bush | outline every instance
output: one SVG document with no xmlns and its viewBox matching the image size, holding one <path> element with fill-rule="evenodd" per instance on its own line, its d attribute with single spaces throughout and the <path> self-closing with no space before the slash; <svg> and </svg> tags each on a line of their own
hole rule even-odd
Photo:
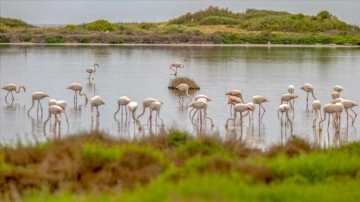
<svg viewBox="0 0 360 202">
<path fill-rule="evenodd" d="M 111 44 L 120 44 L 124 43 L 124 40 L 122 39 L 113 39 L 108 42 Z"/>
<path fill-rule="evenodd" d="M 91 31 L 100 31 L 104 32 L 108 31 L 113 32 L 111 31 L 116 31 L 116 27 L 112 24 L 110 23 L 106 20 L 98 20 L 91 23 L 90 23 L 85 26 L 86 30 Z"/>
<path fill-rule="evenodd" d="M 0 43 L 9 43 L 10 41 L 9 37 L 4 35 L 0 35 Z"/>
<path fill-rule="evenodd" d="M 66 25 L 65 28 L 66 30 L 72 32 L 76 30 L 76 25 L 75 25 L 69 24 L 71 25 Z"/>
<path fill-rule="evenodd" d="M 66 39 L 65 41 L 65 37 L 61 36 L 47 36 L 49 37 L 45 37 L 45 43 L 65 43 Z"/>
<path fill-rule="evenodd" d="M 79 42 L 82 43 L 89 43 L 90 41 L 90 39 L 86 37 L 84 37 L 80 39 Z"/>
<path fill-rule="evenodd" d="M 240 21 L 234 18 L 227 17 L 215 16 L 210 16 L 203 19 L 198 23 L 201 25 L 236 25 L 240 23 Z"/>
</svg>

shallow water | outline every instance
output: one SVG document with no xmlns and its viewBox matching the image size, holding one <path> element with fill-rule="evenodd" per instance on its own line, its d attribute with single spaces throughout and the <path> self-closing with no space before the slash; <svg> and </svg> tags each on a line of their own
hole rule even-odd
<svg viewBox="0 0 360 202">
<path fill-rule="evenodd" d="M 264 148 L 273 144 L 283 142 L 291 136 L 290 125 L 282 126 L 277 114 L 281 95 L 287 93 L 287 86 L 291 84 L 295 86 L 295 93 L 299 96 L 296 100 L 294 112 L 289 112 L 293 123 L 293 134 L 325 147 L 359 140 L 360 136 L 358 129 L 360 121 L 356 118 L 354 126 L 346 124 L 346 115 L 342 115 L 340 134 L 336 134 L 332 126 L 327 131 L 327 120 L 324 124 L 324 130 L 319 134 L 318 129 L 313 130 L 312 125 L 313 116 L 311 108 L 313 98 L 309 97 L 309 109 L 306 108 L 306 93 L 299 88 L 307 81 L 315 87 L 315 96 L 324 104 L 330 102 L 334 85 L 340 85 L 344 87 L 341 97 L 359 102 L 360 48 L 322 47 L 233 47 L 189 46 L 19 46 L 0 46 L 1 87 L 8 83 L 26 86 L 27 90 L 25 93 L 14 94 L 15 101 L 5 100 L 6 91 L 1 89 L 0 131 L 2 143 L 12 143 L 18 140 L 27 141 L 39 140 L 98 129 L 115 136 L 131 138 L 158 133 L 165 129 L 176 128 L 197 135 L 208 133 L 222 137 L 240 139 L 253 146 Z M 200 90 L 192 92 L 192 97 L 198 94 L 205 94 L 212 98 L 208 103 L 207 115 L 213 120 L 214 127 L 209 126 L 211 121 L 207 120 L 202 124 L 192 124 L 186 107 L 187 99 L 181 104 L 176 92 L 167 88 L 173 76 L 168 64 L 183 58 L 188 58 L 184 68 L 178 70 L 178 77 L 185 76 L 191 78 L 200 86 Z M 270 101 L 262 105 L 267 109 L 260 123 L 258 119 L 258 105 L 256 108 L 254 120 L 250 121 L 245 117 L 242 127 L 237 123 L 234 127 L 231 121 L 227 130 L 225 124 L 230 115 L 225 92 L 232 89 L 238 89 L 242 91 L 245 102 L 250 102 L 253 95 L 264 95 Z M 124 95 L 139 103 L 136 114 L 140 114 L 143 100 L 148 97 L 157 98 L 164 103 L 160 114 L 164 121 L 164 127 L 159 126 L 161 121 L 153 121 L 153 125 L 147 124 L 148 111 L 140 119 L 143 128 L 140 132 L 132 121 L 128 125 L 128 120 L 119 113 L 116 120 L 113 116 L 117 108 L 117 98 Z M 50 98 L 68 101 L 66 112 L 69 120 L 69 128 L 63 116 L 60 130 L 54 131 L 54 120 L 48 123 L 44 131 L 44 122 L 48 116 L 47 103 Z M 83 90 L 90 98 L 95 95 L 100 95 L 106 103 L 98 108 L 101 115 L 97 118 L 95 112 L 91 113 L 90 103 L 85 104 L 84 98 L 79 98 L 77 106 L 73 102 L 73 91 L 66 89 L 71 82 L 77 82 L 83 85 Z M 27 116 L 27 111 L 32 104 L 31 93 L 37 91 L 43 91 L 51 96 L 40 101 L 44 109 L 43 116 L 34 109 Z M 88 80 L 85 69 L 96 62 L 100 65 L 92 79 Z M 355 112 L 359 112 L 359 107 L 354 107 Z"/>
</svg>

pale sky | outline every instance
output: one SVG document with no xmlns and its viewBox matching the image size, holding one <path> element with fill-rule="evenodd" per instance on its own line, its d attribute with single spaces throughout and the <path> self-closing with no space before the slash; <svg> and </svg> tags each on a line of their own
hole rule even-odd
<svg viewBox="0 0 360 202">
<path fill-rule="evenodd" d="M 99 19 L 104 19 L 113 22 L 163 22 L 180 16 L 188 12 L 195 12 L 201 9 L 205 9 L 211 5 L 229 9 L 234 12 L 243 12 L 250 8 L 290 12 L 294 14 L 299 13 L 310 15 L 315 15 L 322 10 L 326 10 L 336 16 L 341 20 L 351 24 L 360 25 L 360 0 L 220 0 L 216 1 L 212 0 L 0 0 L 0 16 L 4 17 L 21 19 L 30 24 L 36 25 L 51 24 L 78 24 L 90 22 Z"/>
</svg>

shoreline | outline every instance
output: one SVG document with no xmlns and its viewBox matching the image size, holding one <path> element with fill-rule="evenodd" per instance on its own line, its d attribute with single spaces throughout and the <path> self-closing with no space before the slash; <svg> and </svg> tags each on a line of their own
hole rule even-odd
<svg viewBox="0 0 360 202">
<path fill-rule="evenodd" d="M 175 46 L 184 47 L 198 46 L 201 47 L 302 47 L 307 48 L 305 47 L 322 48 L 360 48 L 360 45 L 348 45 L 326 44 L 314 44 L 310 45 L 300 44 L 189 44 L 185 43 L 175 44 L 155 44 L 137 43 L 139 44 L 131 43 L 116 44 L 98 43 L 33 43 L 26 42 L 22 43 L 0 43 L 1 46 L 5 45 L 24 46 L 172 46 L 177 47 Z"/>
</svg>

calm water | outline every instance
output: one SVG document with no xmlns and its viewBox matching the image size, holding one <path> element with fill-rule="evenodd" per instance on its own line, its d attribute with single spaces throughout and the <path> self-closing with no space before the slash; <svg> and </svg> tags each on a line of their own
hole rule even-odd
<svg viewBox="0 0 360 202">
<path fill-rule="evenodd" d="M 342 85 L 344 90 L 340 96 L 360 102 L 360 87 L 359 83 L 360 67 L 360 48 L 343 48 L 259 47 L 219 47 L 197 46 L 94 46 L 90 47 L 68 46 L 0 46 L 1 87 L 8 83 L 27 86 L 26 93 L 15 94 L 15 100 L 6 102 L 4 98 L 7 92 L 1 89 L 0 128 L 1 142 L 12 143 L 18 140 L 31 141 L 35 138 L 41 140 L 56 136 L 73 134 L 80 131 L 101 130 L 113 136 L 132 138 L 159 132 L 163 129 L 177 128 L 196 135 L 207 133 L 226 138 L 235 138 L 253 146 L 264 148 L 273 144 L 283 142 L 291 135 L 290 127 L 282 126 L 277 114 L 281 95 L 287 93 L 287 86 L 291 84 L 295 86 L 295 93 L 300 97 L 296 99 L 294 112 L 289 113 L 294 125 L 293 134 L 325 147 L 351 141 L 360 140 L 359 124 L 360 120 L 356 119 L 354 126 L 347 126 L 344 114 L 340 134 L 336 136 L 334 128 L 326 129 L 327 122 L 325 122 L 322 134 L 312 128 L 313 115 L 311 109 L 312 98 L 308 99 L 310 109 L 306 109 L 306 93 L 299 89 L 306 81 L 314 85 L 316 97 L 324 104 L 330 101 L 334 85 Z M 188 110 L 179 101 L 177 94 L 167 88 L 174 76 L 170 75 L 169 64 L 183 57 L 188 59 L 183 69 L 179 69 L 178 76 L 185 76 L 195 80 L 201 89 L 191 95 L 205 94 L 214 99 L 208 103 L 208 116 L 213 119 L 214 127 L 207 120 L 204 125 L 192 124 L 188 116 Z M 139 103 L 138 114 L 142 111 L 142 101 L 150 96 L 165 102 L 160 112 L 165 124 L 163 128 L 154 124 L 150 127 L 147 123 L 148 111 L 140 119 L 144 129 L 140 133 L 131 121 L 129 126 L 119 112 L 117 121 L 113 117 L 117 107 L 117 98 L 124 95 Z M 242 90 L 245 102 L 249 102 L 254 95 L 265 95 L 270 102 L 263 104 L 266 110 L 263 120 L 259 124 L 256 107 L 254 122 L 250 122 L 245 117 L 243 126 L 230 124 L 228 130 L 225 129 L 225 124 L 230 115 L 225 92 L 232 89 Z M 43 126 L 48 114 L 47 103 L 50 98 L 67 100 L 68 106 L 66 111 L 70 122 L 68 128 L 63 116 L 60 132 L 52 130 L 54 121 L 48 123 L 44 133 Z M 71 82 L 77 82 L 83 85 L 83 90 L 89 97 L 100 95 L 106 104 L 99 107 L 100 113 L 99 120 L 91 111 L 90 103 L 85 104 L 84 99 L 80 98 L 77 106 L 73 102 L 73 91 L 66 89 Z M 43 118 L 34 108 L 28 117 L 27 112 L 31 105 L 31 92 L 42 91 L 48 93 L 51 97 L 41 100 L 44 110 Z M 85 69 L 96 62 L 100 65 L 92 80 L 88 80 Z M 359 107 L 355 107 L 355 112 L 359 113 Z"/>
</svg>

